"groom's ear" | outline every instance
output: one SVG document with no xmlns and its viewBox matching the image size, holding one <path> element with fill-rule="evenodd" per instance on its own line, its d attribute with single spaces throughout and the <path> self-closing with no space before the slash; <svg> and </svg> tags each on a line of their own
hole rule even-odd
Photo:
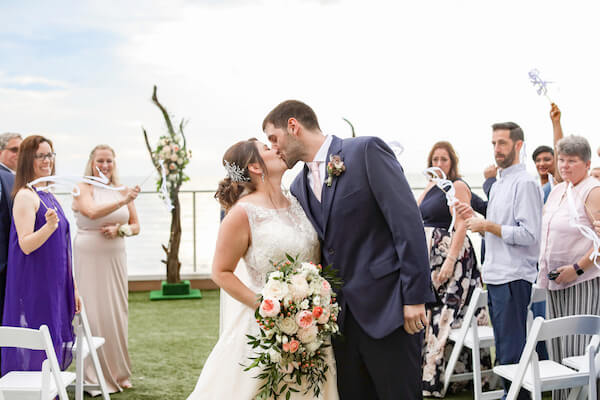
<svg viewBox="0 0 600 400">
<path fill-rule="evenodd" d="M 301 125 L 298 121 L 298 120 L 291 116 L 288 120 L 288 125 L 287 127 L 288 133 L 296 137 L 298 137 L 300 131 L 302 126 Z"/>
</svg>

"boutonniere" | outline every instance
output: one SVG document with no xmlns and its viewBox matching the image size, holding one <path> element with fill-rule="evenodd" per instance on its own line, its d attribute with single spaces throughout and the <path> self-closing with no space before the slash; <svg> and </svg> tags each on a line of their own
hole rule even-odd
<svg viewBox="0 0 600 400">
<path fill-rule="evenodd" d="M 339 155 L 330 155 L 330 160 L 327 165 L 327 169 L 328 177 L 326 183 L 328 187 L 331 187 L 333 180 L 333 176 L 339 177 L 346 169 L 345 165 L 344 163 Z"/>
</svg>

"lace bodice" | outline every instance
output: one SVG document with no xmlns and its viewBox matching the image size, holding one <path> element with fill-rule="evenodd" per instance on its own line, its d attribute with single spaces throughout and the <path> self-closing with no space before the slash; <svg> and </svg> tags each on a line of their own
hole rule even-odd
<svg viewBox="0 0 600 400">
<path fill-rule="evenodd" d="M 320 261 L 320 247 L 317 234 L 297 200 L 293 196 L 289 196 L 290 207 L 282 209 L 269 209 L 245 202 L 237 203 L 244 208 L 248 217 L 251 233 L 251 243 L 244 257 L 247 270 L 253 286 L 260 288 L 264 286 L 267 273 L 274 269 L 271 261 L 276 262 L 285 259 L 286 253 L 302 262 L 312 261 L 316 263 Z"/>
</svg>

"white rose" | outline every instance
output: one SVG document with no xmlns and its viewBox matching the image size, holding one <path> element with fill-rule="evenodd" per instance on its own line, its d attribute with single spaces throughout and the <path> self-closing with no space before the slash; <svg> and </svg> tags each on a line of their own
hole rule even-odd
<svg viewBox="0 0 600 400">
<path fill-rule="evenodd" d="M 307 297 L 309 293 L 309 288 L 308 283 L 305 278 L 305 277 L 300 274 L 292 276 L 290 280 L 291 285 L 290 289 L 292 293 L 293 298 L 297 301 L 299 301 Z"/>
<path fill-rule="evenodd" d="M 179 159 L 178 158 L 176 154 L 172 154 L 170 157 L 170 160 L 174 162 L 175 162 Z"/>
<path fill-rule="evenodd" d="M 269 356 L 271 361 L 275 363 L 279 363 L 281 360 L 281 354 L 273 348 L 270 348 L 268 351 Z"/>
<path fill-rule="evenodd" d="M 263 289 L 262 292 L 263 297 L 268 298 L 272 298 L 280 300 L 288 294 L 288 287 L 286 283 L 276 280 L 269 280 Z"/>
<path fill-rule="evenodd" d="M 319 274 L 319 270 L 318 269 L 314 264 L 308 263 L 302 263 L 301 266 L 301 270 L 302 270 L 308 273 L 312 273 Z"/>
<path fill-rule="evenodd" d="M 321 306 L 321 297 L 318 295 L 314 295 L 316 296 L 313 296 L 312 300 L 314 305 Z"/>
<path fill-rule="evenodd" d="M 308 299 L 303 300 L 300 304 L 300 308 L 305 310 L 309 308 L 309 303 Z"/>
<path fill-rule="evenodd" d="M 290 317 L 287 317 L 278 322 L 278 326 L 280 330 L 284 333 L 288 335 L 293 335 L 298 331 L 298 327 L 294 319 Z M 286 339 L 286 343 L 287 341 L 287 337 L 283 337 Z"/>
<path fill-rule="evenodd" d="M 308 352 L 313 353 L 317 351 L 321 346 L 323 342 L 318 340 L 305 344 L 305 348 Z"/>
<path fill-rule="evenodd" d="M 270 273 L 269 274 L 269 280 L 276 278 L 281 278 L 283 277 L 283 273 L 280 271 L 274 271 Z"/>
<path fill-rule="evenodd" d="M 182 158 L 177 158 L 177 163 L 180 165 L 182 165 L 184 161 Z"/>
<path fill-rule="evenodd" d="M 317 337 L 318 331 L 318 330 L 317 326 L 313 325 L 309 327 L 304 329 L 299 329 L 297 333 L 297 336 L 299 340 L 303 343 L 310 343 L 315 341 Z"/>
</svg>

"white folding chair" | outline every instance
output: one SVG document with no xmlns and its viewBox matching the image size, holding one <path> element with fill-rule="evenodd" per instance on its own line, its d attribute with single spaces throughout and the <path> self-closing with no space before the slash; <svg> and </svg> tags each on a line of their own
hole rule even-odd
<svg viewBox="0 0 600 400">
<path fill-rule="evenodd" d="M 531 328 L 534 318 L 533 313 L 531 309 L 532 305 L 539 302 L 546 301 L 547 297 L 547 289 L 538 287 L 536 283 L 532 287 L 531 297 L 530 302 L 527 309 L 528 310 L 527 317 L 527 332 L 529 332 Z"/>
<path fill-rule="evenodd" d="M 528 390 L 532 393 L 532 399 L 541 400 L 542 392 L 558 389 L 579 388 L 571 391 L 569 398 L 574 399 L 579 396 L 581 387 L 589 385 L 591 390 L 595 390 L 595 375 L 593 385 L 590 384 L 591 380 L 589 371 L 577 371 L 552 360 L 539 361 L 535 349 L 537 342 L 541 340 L 547 340 L 557 337 L 571 335 L 600 335 L 600 316 L 586 315 L 577 315 L 548 320 L 539 317 L 535 319 L 528 335 L 527 341 L 518 364 L 503 365 L 494 367 L 494 372 L 512 383 L 506 399 L 511 400 L 516 399 L 521 388 Z M 595 372 L 595 360 L 598 347 L 591 344 L 588 348 L 588 363 Z M 596 393 L 589 397 L 595 399 Z"/>
<path fill-rule="evenodd" d="M 41 371 L 12 371 L 0 378 L 0 392 L 5 399 L 31 399 L 52 400 L 57 396 L 62 400 L 69 400 L 66 390 L 67 386 L 75 380 L 75 374 L 71 372 L 64 372 L 60 370 L 49 331 L 46 325 L 42 325 L 39 329 L 35 329 L 0 326 L 0 347 L 11 347 L 45 351 L 47 359 L 43 361 Z"/>
<path fill-rule="evenodd" d="M 100 390 L 102 394 L 103 400 L 109 400 L 110 398 L 102 370 L 98 359 L 97 350 L 106 342 L 103 337 L 92 337 L 83 300 L 80 297 L 81 303 L 81 308 L 80 312 L 75 319 L 75 328 L 76 342 L 72 349 L 76 368 L 75 392 L 76 400 L 83 400 L 84 390 Z M 99 384 L 85 384 L 84 379 L 84 361 L 89 355 L 92 360 L 92 364 Z"/>
<path fill-rule="evenodd" d="M 451 382 L 469 380 L 473 379 L 474 393 L 474 400 L 500 399 L 503 395 L 503 390 L 498 390 L 486 392 L 482 392 L 482 376 L 492 376 L 492 370 L 481 370 L 480 348 L 492 348 L 495 344 L 493 330 L 491 326 L 477 326 L 476 311 L 480 308 L 487 307 L 487 291 L 480 288 L 476 288 L 473 293 L 464 318 L 461 328 L 450 330 L 449 339 L 455 343 L 445 371 L 444 378 L 444 393 L 446 392 Z M 463 347 L 471 349 L 473 373 L 468 373 L 454 374 L 455 367 Z"/>
</svg>

